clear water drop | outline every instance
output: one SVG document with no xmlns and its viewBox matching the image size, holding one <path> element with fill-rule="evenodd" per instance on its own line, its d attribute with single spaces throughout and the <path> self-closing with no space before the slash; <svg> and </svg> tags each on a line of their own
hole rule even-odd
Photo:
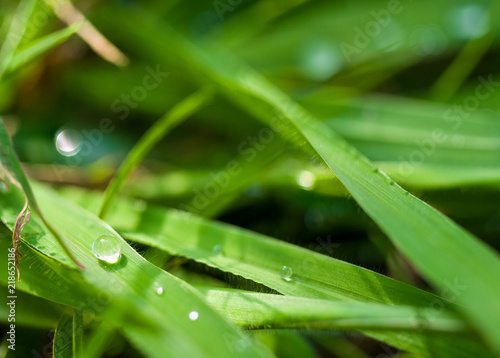
<svg viewBox="0 0 500 358">
<path fill-rule="evenodd" d="M 92 250 L 94 254 L 99 260 L 112 264 L 116 263 L 121 259 L 121 254 L 120 243 L 117 238 L 112 235 L 102 235 L 94 241 L 92 246 Z"/>
<path fill-rule="evenodd" d="M 199 313 L 196 311 L 191 311 L 189 314 L 189 319 L 192 321 L 196 321 L 199 317 Z"/>
<path fill-rule="evenodd" d="M 291 267 L 285 266 L 283 266 L 280 271 L 280 276 L 283 280 L 287 281 L 291 281 L 292 279 L 293 272 Z"/>
<path fill-rule="evenodd" d="M 63 129 L 58 132 L 55 137 L 55 146 L 59 153 L 67 157 L 76 155 L 80 150 L 82 146 L 82 141 L 81 136 L 78 131 L 71 129 Z"/>
<path fill-rule="evenodd" d="M 221 244 L 216 244 L 218 245 L 214 245 L 214 247 L 212 249 L 212 253 L 215 255 L 219 256 L 223 254 L 223 248 Z"/>
<path fill-rule="evenodd" d="M 159 295 L 163 295 L 164 291 L 163 287 L 159 282 L 155 282 L 153 286 L 154 286 L 155 292 Z"/>
</svg>

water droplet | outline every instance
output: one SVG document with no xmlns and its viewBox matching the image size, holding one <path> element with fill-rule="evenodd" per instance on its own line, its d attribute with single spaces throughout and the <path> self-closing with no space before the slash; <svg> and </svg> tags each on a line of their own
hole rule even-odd
<svg viewBox="0 0 500 358">
<path fill-rule="evenodd" d="M 407 192 L 406 190 L 404 193 L 405 196 L 408 196 L 409 194 L 408 190 Z"/>
<path fill-rule="evenodd" d="M 313 188 L 315 184 L 316 178 L 315 174 L 309 171 L 305 170 L 301 171 L 297 177 L 296 181 L 298 185 L 302 187 L 304 189 L 309 190 Z"/>
<path fill-rule="evenodd" d="M 99 260 L 107 262 L 112 264 L 116 263 L 120 260 L 121 256 L 120 243 L 117 238 L 112 235 L 102 235 L 94 241 L 92 246 L 92 250 L 94 254 Z"/>
<path fill-rule="evenodd" d="M 191 311 L 189 314 L 189 319 L 193 321 L 196 321 L 199 317 L 199 313 L 196 311 Z"/>
<path fill-rule="evenodd" d="M 280 271 L 280 276 L 283 280 L 287 281 L 291 281 L 292 279 L 293 272 L 291 267 L 285 266 L 283 266 Z"/>
<path fill-rule="evenodd" d="M 155 292 L 159 295 L 163 295 L 164 291 L 163 286 L 158 282 L 154 282 L 153 287 L 154 285 Z"/>
<path fill-rule="evenodd" d="M 65 156 L 74 156 L 80 151 L 82 144 L 81 136 L 78 131 L 71 129 L 63 129 L 58 132 L 55 137 L 55 146 L 59 153 Z"/>
<path fill-rule="evenodd" d="M 393 186 L 394 184 L 395 186 L 395 182 L 392 180 L 390 180 L 389 183 L 389 185 Z"/>
<path fill-rule="evenodd" d="M 222 255 L 223 253 L 223 248 L 221 244 L 219 244 L 215 245 L 212 249 L 212 253 L 216 255 Z"/>
<path fill-rule="evenodd" d="M 0 192 L 5 193 L 8 191 L 8 186 L 6 182 L 0 180 Z"/>
</svg>

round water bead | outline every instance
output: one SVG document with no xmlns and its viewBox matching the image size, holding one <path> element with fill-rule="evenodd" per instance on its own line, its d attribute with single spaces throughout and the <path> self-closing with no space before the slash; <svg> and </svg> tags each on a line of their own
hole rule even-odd
<svg viewBox="0 0 500 358">
<path fill-rule="evenodd" d="M 196 321 L 199 317 L 199 313 L 196 311 L 191 311 L 189 314 L 189 319 L 193 321 Z"/>
<path fill-rule="evenodd" d="M 154 285 L 155 292 L 159 295 L 163 295 L 164 291 L 163 287 L 159 282 L 155 282 Z"/>
<path fill-rule="evenodd" d="M 291 281 L 292 279 L 293 272 L 291 267 L 285 266 L 283 266 L 280 271 L 280 276 L 283 280 L 287 281 Z"/>
<path fill-rule="evenodd" d="M 94 241 L 92 246 L 92 250 L 95 256 L 100 260 L 112 264 L 116 263 L 120 260 L 121 256 L 120 243 L 118 239 L 112 235 L 102 235 Z"/>
</svg>

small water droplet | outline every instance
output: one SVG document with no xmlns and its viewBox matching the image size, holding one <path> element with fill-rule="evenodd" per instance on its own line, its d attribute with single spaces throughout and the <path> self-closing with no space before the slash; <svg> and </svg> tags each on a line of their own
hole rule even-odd
<svg viewBox="0 0 500 358">
<path fill-rule="evenodd" d="M 120 260 L 121 256 L 120 243 L 117 238 L 112 235 L 102 235 L 94 241 L 92 246 L 92 250 L 94 254 L 99 260 L 107 262 L 112 264 L 116 263 Z"/>
<path fill-rule="evenodd" d="M 189 319 L 193 321 L 196 321 L 199 317 L 199 313 L 196 311 L 191 311 L 189 314 Z"/>
<path fill-rule="evenodd" d="M 304 189 L 309 190 L 313 188 L 315 184 L 316 178 L 315 174 L 309 171 L 305 170 L 301 171 L 297 177 L 296 181 L 298 185 L 302 187 Z"/>
<path fill-rule="evenodd" d="M 158 282 L 154 282 L 154 286 L 153 284 L 156 293 L 159 295 L 163 295 L 164 291 L 163 286 Z"/>
<path fill-rule="evenodd" d="M 291 281 L 292 279 L 293 272 L 291 267 L 285 266 L 283 266 L 280 271 L 280 276 L 283 280 L 287 281 Z"/>
<path fill-rule="evenodd" d="M 404 193 L 405 196 L 408 196 L 409 194 L 408 190 L 407 192 L 406 190 Z"/>
<path fill-rule="evenodd" d="M 395 186 L 395 182 L 392 180 L 390 180 L 389 183 L 389 185 L 393 186 L 394 184 Z"/>
<path fill-rule="evenodd" d="M 8 191 L 8 186 L 4 181 L 0 181 L 0 192 L 5 193 Z"/>
<path fill-rule="evenodd" d="M 216 255 L 218 255 L 218 256 L 223 254 L 223 248 L 221 244 L 219 244 L 215 245 L 212 249 L 212 253 Z"/>
<path fill-rule="evenodd" d="M 71 129 L 64 129 L 59 131 L 56 135 L 55 140 L 55 146 L 59 153 L 65 156 L 74 156 L 80 151 L 82 144 L 81 136 L 77 130 Z"/>
</svg>

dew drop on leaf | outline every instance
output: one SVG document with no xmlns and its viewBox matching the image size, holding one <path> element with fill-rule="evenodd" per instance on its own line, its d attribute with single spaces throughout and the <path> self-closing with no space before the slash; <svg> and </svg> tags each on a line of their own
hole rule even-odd
<svg viewBox="0 0 500 358">
<path fill-rule="evenodd" d="M 116 263 L 120 260 L 121 256 L 120 244 L 117 238 L 112 235 L 102 235 L 94 241 L 92 246 L 92 250 L 95 256 L 100 260 L 112 264 Z"/>
<path fill-rule="evenodd" d="M 285 266 L 283 266 L 280 271 L 280 276 L 283 280 L 287 281 L 291 281 L 292 279 L 293 272 L 291 267 Z"/>
<path fill-rule="evenodd" d="M 80 135 L 78 131 L 71 129 L 64 129 L 59 131 L 56 135 L 55 140 L 55 145 L 58 152 L 63 155 L 68 157 L 76 155 L 80 150 L 82 146 L 82 140 Z"/>
<path fill-rule="evenodd" d="M 164 291 L 163 287 L 159 282 L 155 282 L 153 286 L 154 286 L 155 292 L 159 295 L 163 295 Z"/>
<path fill-rule="evenodd" d="M 192 321 L 196 321 L 199 317 L 199 313 L 196 311 L 191 311 L 189 314 L 189 319 Z"/>
</svg>

